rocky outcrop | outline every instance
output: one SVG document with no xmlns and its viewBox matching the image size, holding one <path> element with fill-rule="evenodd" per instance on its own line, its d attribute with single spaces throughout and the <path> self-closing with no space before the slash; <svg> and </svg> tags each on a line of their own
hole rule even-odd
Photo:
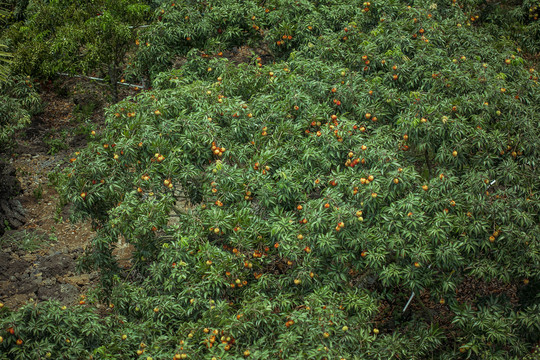
<svg viewBox="0 0 540 360">
<path fill-rule="evenodd" d="M 16 177 L 15 170 L 10 164 L 2 161 L 0 161 L 0 236 L 2 236 L 7 228 L 15 229 L 21 226 L 25 223 L 25 212 L 20 202 L 16 198 L 21 192 L 21 188 L 19 182 Z"/>
</svg>

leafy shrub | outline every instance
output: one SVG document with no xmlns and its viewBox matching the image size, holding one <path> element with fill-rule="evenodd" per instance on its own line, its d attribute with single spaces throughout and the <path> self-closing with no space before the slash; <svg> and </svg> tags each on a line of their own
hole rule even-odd
<svg viewBox="0 0 540 360">
<path fill-rule="evenodd" d="M 12 25 L 5 35 L 14 51 L 13 72 L 21 74 L 31 74 L 35 76 L 54 76 L 58 72 L 79 73 L 86 74 L 98 72 L 109 80 L 114 101 L 117 101 L 117 83 L 120 79 L 125 56 L 133 42 L 134 34 L 133 28 L 142 23 L 149 8 L 143 1 L 112 1 L 108 0 L 92 1 L 66 1 L 53 2 L 31 1 L 25 13 L 25 20 Z"/>
<path fill-rule="evenodd" d="M 0 147 L 6 148 L 12 145 L 13 135 L 15 131 L 21 129 L 29 123 L 32 115 L 40 111 L 41 107 L 41 99 L 35 88 L 35 84 L 30 78 L 18 77 L 10 77 L 7 81 L 0 83 Z"/>
<path fill-rule="evenodd" d="M 2 326 L 4 336 L 0 345 L 0 359 L 22 359 L 51 358 L 54 353 L 54 358 L 73 359 L 87 357 L 103 340 L 103 334 L 108 327 L 99 321 L 99 316 L 89 308 L 83 307 L 72 308 L 68 309 L 56 302 L 46 302 L 38 304 L 29 304 L 13 313 L 7 312 L 1 312 L 0 322 Z"/>
</svg>

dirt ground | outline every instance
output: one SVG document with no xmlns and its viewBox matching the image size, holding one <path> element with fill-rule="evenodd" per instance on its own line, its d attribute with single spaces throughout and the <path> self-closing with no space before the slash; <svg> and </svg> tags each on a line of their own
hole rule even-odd
<svg viewBox="0 0 540 360">
<path fill-rule="evenodd" d="M 42 85 L 43 112 L 34 117 L 29 127 L 17 134 L 17 143 L 13 153 L 1 155 L 15 170 L 16 177 L 21 187 L 21 193 L 16 199 L 24 207 L 26 222 L 16 229 L 8 229 L 0 239 L 0 302 L 11 309 L 15 309 L 31 301 L 55 299 L 67 305 L 77 303 L 81 295 L 87 292 L 98 280 L 98 273 L 78 273 L 76 268 L 77 260 L 83 253 L 93 237 L 93 230 L 88 222 L 74 223 L 69 222 L 70 209 L 68 205 L 62 206 L 59 196 L 49 178 L 49 174 L 56 172 L 66 166 L 71 155 L 86 144 L 86 136 L 83 132 L 84 127 L 98 127 L 103 125 L 103 109 L 107 104 L 103 95 L 105 92 L 102 85 L 79 79 L 61 79 Z M 126 97 L 129 93 L 126 88 L 122 95 Z"/>
</svg>

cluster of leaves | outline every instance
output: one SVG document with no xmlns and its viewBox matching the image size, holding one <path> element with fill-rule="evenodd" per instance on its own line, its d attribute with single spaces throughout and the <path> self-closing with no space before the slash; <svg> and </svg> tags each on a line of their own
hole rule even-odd
<svg viewBox="0 0 540 360">
<path fill-rule="evenodd" d="M 474 0 L 459 1 L 459 6 L 464 12 L 468 16 L 467 23 L 483 27 L 494 33 L 498 32 L 518 43 L 527 53 L 534 54 L 540 52 L 540 27 L 539 16 L 540 2 L 537 0 L 526 0 L 519 3 L 480 1 Z"/>
<path fill-rule="evenodd" d="M 155 10 L 156 22 L 142 32 L 137 42 L 140 48 L 130 71 L 139 76 L 146 75 L 152 77 L 169 68 L 177 60 L 186 56 L 192 48 L 204 49 L 204 57 L 222 56 L 222 52 L 235 46 L 246 45 L 263 49 L 277 58 L 286 58 L 290 51 L 298 47 L 317 42 L 317 37 L 325 33 L 333 33 L 341 29 L 343 24 L 360 19 L 375 24 L 377 13 L 366 11 L 361 1 L 272 1 L 264 2 L 262 6 L 258 1 L 248 0 L 240 3 L 232 0 L 212 2 L 192 0 L 182 0 L 165 3 Z"/>
<path fill-rule="evenodd" d="M 5 32 L 6 44 L 10 46 L 13 52 L 12 72 L 16 73 L 29 74 L 37 77 L 54 76 L 59 72 L 77 73 L 82 74 L 97 73 L 107 78 L 111 85 L 113 100 L 117 98 L 116 84 L 121 78 L 121 73 L 127 52 L 132 47 L 137 27 L 143 23 L 150 8 L 143 0 L 121 0 L 77 1 L 71 0 L 53 1 L 31 0 L 24 9 L 23 18 L 12 24 Z"/>
<path fill-rule="evenodd" d="M 99 317 L 91 308 L 81 307 L 67 309 L 54 302 L 47 302 L 38 304 L 30 304 L 16 312 L 11 312 L 4 308 L 0 308 L 0 315 L 3 321 L 2 336 L 0 338 L 2 350 L 0 354 L 0 359 L 40 359 L 51 358 L 54 353 L 54 358 L 74 359 L 81 358 L 81 354 L 88 354 L 90 349 L 98 347 L 105 338 L 107 326 L 99 321 Z"/>
<path fill-rule="evenodd" d="M 6 149 L 12 145 L 13 135 L 15 131 L 24 128 L 30 121 L 32 115 L 40 111 L 41 107 L 41 99 L 36 89 L 35 82 L 28 78 L 27 77 L 10 77 L 5 81 L 0 83 L 0 147 Z"/>
<path fill-rule="evenodd" d="M 172 2 L 163 2 L 155 11 L 153 24 L 142 32 L 136 42 L 140 47 L 136 57 L 127 71 L 129 75 L 152 77 L 169 68 L 179 59 L 184 58 L 192 48 L 204 49 L 204 56 L 222 56 L 223 51 L 234 46 L 246 45 L 266 50 L 275 58 L 286 59 L 290 52 L 302 46 L 316 43 L 320 35 L 341 31 L 347 24 L 352 25 L 358 22 L 370 25 L 376 24 L 389 8 L 399 4 L 378 4 L 360 1 L 309 1 L 305 0 L 264 2 L 262 6 L 258 1 L 244 1 L 240 4 L 234 0 L 211 2 L 192 0 L 183 0 Z M 451 2 L 441 1 L 430 3 L 431 8 L 448 8 L 450 4 L 461 9 L 463 26 L 480 26 L 494 34 L 499 33 L 515 40 L 527 52 L 533 54 L 540 51 L 540 23 L 538 19 L 540 4 L 537 0 L 524 1 L 520 6 L 503 2 L 492 2 L 473 0 L 456 1 Z"/>
<path fill-rule="evenodd" d="M 4 81 L 7 79 L 9 71 L 9 67 L 11 55 L 9 52 L 7 52 L 2 50 L 6 50 L 7 46 L 3 44 L 0 44 L 0 81 Z"/>
<path fill-rule="evenodd" d="M 106 128 L 96 131 L 88 147 L 73 157 L 59 185 L 74 208 L 74 219 L 90 219 L 98 232 L 82 266 L 100 270 L 112 314 L 103 320 L 91 319 L 103 329 L 101 337 L 78 346 L 76 356 L 113 359 L 129 356 L 160 359 L 264 359 L 513 358 L 524 357 L 539 340 L 540 228 L 539 172 L 540 142 L 538 123 L 540 95 L 537 70 L 528 67 L 514 43 L 501 38 L 490 24 L 476 26 L 464 4 L 439 1 L 426 8 L 423 3 L 336 1 L 268 1 L 263 6 L 250 2 L 212 1 L 165 2 L 156 12 L 157 20 L 139 41 L 138 67 L 153 74 L 153 89 L 108 108 Z M 13 339 L 0 345 L 6 354 L 26 358 L 21 346 L 34 349 L 39 339 L 48 343 L 51 356 L 61 357 L 67 345 L 46 333 L 30 333 L 17 312 L 0 320 L 0 327 L 15 327 L 22 346 Z M 256 54 L 241 65 L 209 52 L 240 44 L 243 36 L 272 52 L 276 63 L 264 65 Z M 460 299 L 458 290 L 469 282 L 510 284 L 524 293 L 519 305 L 504 296 Z M 131 277 L 123 279 L 113 252 L 120 239 L 133 245 Z M 29 323 L 44 321 L 59 311 L 39 304 Z M 165 70 L 176 55 L 184 58 L 180 69 Z M 406 316 L 401 313 L 412 291 L 417 295 Z M 79 307 L 66 313 L 75 317 Z"/>
</svg>

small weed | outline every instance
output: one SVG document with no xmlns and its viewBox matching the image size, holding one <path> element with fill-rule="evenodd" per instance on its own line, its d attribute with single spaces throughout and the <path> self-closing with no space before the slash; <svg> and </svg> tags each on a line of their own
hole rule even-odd
<svg viewBox="0 0 540 360">
<path fill-rule="evenodd" d="M 92 126 L 92 122 L 88 119 L 87 119 L 76 127 L 74 130 L 74 134 L 75 136 L 80 135 L 89 136 L 91 132 Z"/>
<path fill-rule="evenodd" d="M 58 191 L 58 187 L 62 184 L 61 183 L 62 180 L 66 181 L 62 178 L 62 173 L 60 167 L 58 166 L 53 170 L 51 171 L 47 174 L 48 180 L 49 185 L 54 186 Z"/>
<path fill-rule="evenodd" d="M 56 234 L 56 229 L 53 225 L 50 229 L 50 234 L 49 232 L 48 238 L 50 242 L 57 242 L 58 240 L 58 238 Z"/>
<path fill-rule="evenodd" d="M 44 139 L 44 143 L 49 147 L 48 154 L 51 155 L 56 155 L 59 151 L 64 150 L 68 148 L 68 145 L 66 140 L 67 136 L 67 131 L 63 130 L 58 135 L 57 137 L 54 133 L 54 132 L 47 136 L 45 141 Z"/>
<path fill-rule="evenodd" d="M 92 115 L 97 106 L 97 103 L 91 101 L 83 104 L 78 104 L 74 107 L 72 115 L 73 115 L 72 120 L 72 122 L 78 123 L 83 122 L 91 118 Z"/>
<path fill-rule="evenodd" d="M 64 220 L 62 215 L 61 214 L 61 207 L 59 211 L 57 207 L 57 211 L 56 209 L 54 219 L 55 223 L 59 224 L 63 222 Z"/>
<path fill-rule="evenodd" d="M 38 187 L 33 190 L 33 195 L 34 197 L 38 202 L 42 200 L 43 196 L 43 188 L 41 184 L 39 184 Z"/>
<path fill-rule="evenodd" d="M 60 193 L 60 189 L 62 185 L 65 180 L 62 176 L 61 170 L 57 167 L 56 169 L 49 172 L 48 175 L 48 184 L 56 189 Z M 64 220 L 62 214 L 64 208 L 68 202 L 64 195 L 60 194 L 58 198 L 58 200 L 55 211 L 54 220 L 57 223 L 62 223 Z"/>
<path fill-rule="evenodd" d="M 4 237 L 0 238 L 0 245 L 8 245 L 15 246 L 20 249 L 27 252 L 34 251 L 42 247 L 47 241 L 41 236 L 37 233 L 32 231 L 24 230 L 22 232 L 18 232 L 8 235 L 4 235 Z"/>
</svg>

